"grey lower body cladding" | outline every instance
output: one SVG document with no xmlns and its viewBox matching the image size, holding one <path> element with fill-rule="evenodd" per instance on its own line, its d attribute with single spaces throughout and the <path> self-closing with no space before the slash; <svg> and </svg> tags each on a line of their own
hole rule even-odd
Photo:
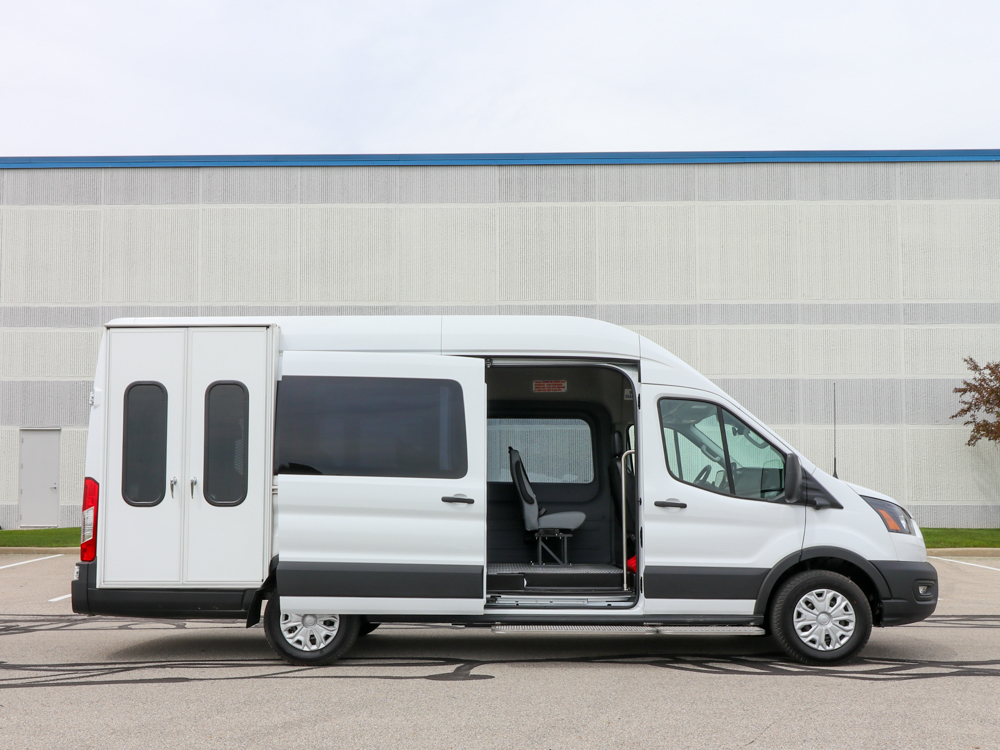
<svg viewBox="0 0 1000 750">
<path fill-rule="evenodd" d="M 752 600 L 756 599 L 764 580 L 771 571 L 765 568 L 659 566 L 646 566 L 643 576 L 643 588 L 646 599 L 673 599 Z"/>
<path fill-rule="evenodd" d="M 278 561 L 277 569 L 277 590 L 281 596 L 304 597 L 327 597 L 480 599 L 484 597 L 484 567 L 474 565 L 393 564 Z"/>
</svg>

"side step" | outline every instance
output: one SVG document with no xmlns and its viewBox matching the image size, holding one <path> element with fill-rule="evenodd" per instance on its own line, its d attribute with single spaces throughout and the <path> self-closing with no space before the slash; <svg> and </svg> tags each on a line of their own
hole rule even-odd
<svg viewBox="0 0 1000 750">
<path fill-rule="evenodd" d="M 491 631 L 498 634 L 519 632 L 582 633 L 652 634 L 673 635 L 730 635 L 759 636 L 767 634 L 763 628 L 752 626 L 703 626 L 655 625 L 583 625 L 563 624 L 541 625 L 494 624 Z"/>
</svg>

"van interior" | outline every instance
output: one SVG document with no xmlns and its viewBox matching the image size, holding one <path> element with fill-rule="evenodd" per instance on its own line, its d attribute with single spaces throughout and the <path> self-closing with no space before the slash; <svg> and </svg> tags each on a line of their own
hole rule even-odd
<svg viewBox="0 0 1000 750">
<path fill-rule="evenodd" d="M 617 367 L 591 364 L 529 365 L 492 361 L 486 371 L 488 407 L 487 516 L 487 595 L 490 606 L 580 603 L 579 599 L 626 602 L 635 598 L 635 576 L 627 562 L 636 555 L 636 491 L 634 455 L 621 456 L 635 446 L 635 396 L 630 379 Z"/>
</svg>

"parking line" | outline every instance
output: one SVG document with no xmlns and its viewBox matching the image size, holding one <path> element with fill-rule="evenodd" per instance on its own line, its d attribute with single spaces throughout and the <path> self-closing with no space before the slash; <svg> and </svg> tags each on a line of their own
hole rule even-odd
<svg viewBox="0 0 1000 750">
<path fill-rule="evenodd" d="M 1000 568 L 993 567 L 956 560 L 941 557 L 931 556 L 927 556 L 933 558 L 931 559 L 936 559 L 955 563 L 977 567 L 996 571 L 1000 572 Z"/>
<path fill-rule="evenodd" d="M 64 600 L 71 597 L 73 595 L 71 594 L 67 594 L 48 600 L 50 602 L 56 602 Z"/>
<path fill-rule="evenodd" d="M 0 570 L 17 566 L 44 560 L 51 559 L 58 557 L 63 556 L 62 554 L 55 555 L 39 558 L 6 565 L 0 566 Z M 0 554 L 2 554 L 2 548 L 0 548 Z"/>
</svg>

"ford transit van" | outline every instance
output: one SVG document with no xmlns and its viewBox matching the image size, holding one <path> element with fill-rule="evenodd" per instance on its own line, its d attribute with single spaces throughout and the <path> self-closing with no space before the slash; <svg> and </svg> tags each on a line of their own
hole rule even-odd
<svg viewBox="0 0 1000 750">
<path fill-rule="evenodd" d="M 858 654 L 875 628 L 914 622 L 930 616 L 937 603 L 937 574 L 928 561 L 920 530 L 909 513 L 889 497 L 827 475 L 700 373 L 656 344 L 634 332 L 600 321 L 566 317 L 460 316 L 372 317 L 164 318 L 114 320 L 105 327 L 94 381 L 87 446 L 81 554 L 71 592 L 74 612 L 148 618 L 239 618 L 252 627 L 263 615 L 265 636 L 278 655 L 294 664 L 326 664 L 345 654 L 357 639 L 385 622 L 434 622 L 503 628 L 594 626 L 769 634 L 790 657 L 806 663 L 835 663 Z"/>
</svg>

